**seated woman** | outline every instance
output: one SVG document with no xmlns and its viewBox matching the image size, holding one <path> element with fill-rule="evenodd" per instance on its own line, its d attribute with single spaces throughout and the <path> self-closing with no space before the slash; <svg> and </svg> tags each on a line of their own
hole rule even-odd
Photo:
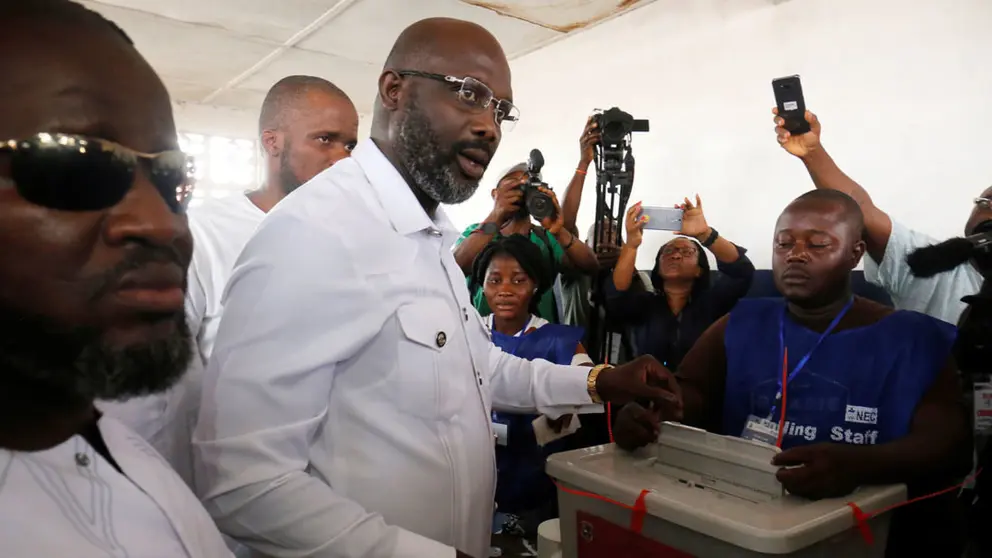
<svg viewBox="0 0 992 558">
<path fill-rule="evenodd" d="M 687 197 L 681 207 L 684 211 L 680 236 L 666 243 L 659 249 L 650 278 L 655 292 L 635 292 L 630 288 L 636 271 L 635 259 L 643 238 L 643 229 L 648 219 L 641 215 L 641 203 L 635 204 L 626 214 L 627 238 L 611 278 L 606 285 L 607 307 L 613 318 L 631 327 L 636 355 L 651 355 L 671 369 L 677 368 L 683 357 L 707 328 L 731 309 L 749 290 L 754 273 L 754 266 L 745 254 L 746 250 L 721 237 L 706 221 L 698 195 L 693 205 Z M 709 262 L 704 247 L 711 251 L 723 276 L 711 285 Z"/>
<path fill-rule="evenodd" d="M 495 344 L 506 352 L 525 359 L 543 359 L 557 364 L 594 365 L 580 342 L 584 332 L 582 328 L 554 324 L 534 314 L 540 297 L 552 286 L 551 273 L 539 248 L 524 235 L 515 234 L 491 241 L 479 254 L 473 264 L 471 279 L 476 286 L 480 285 L 492 314 L 485 317 Z M 498 473 L 496 497 L 499 513 L 519 516 L 523 534 L 534 533 L 539 522 L 557 516 L 556 488 L 544 472 L 544 463 L 549 454 L 577 447 L 571 435 L 552 441 L 543 446 L 538 444 L 534 427 L 559 433 L 577 418 L 570 415 L 554 418 L 495 412 L 493 418 L 498 437 L 496 452 Z M 536 420 L 548 421 L 544 424 L 535 424 Z"/>
</svg>

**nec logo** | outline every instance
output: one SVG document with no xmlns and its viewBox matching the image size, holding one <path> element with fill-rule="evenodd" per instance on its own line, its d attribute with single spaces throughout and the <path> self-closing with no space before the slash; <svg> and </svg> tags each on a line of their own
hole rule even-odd
<svg viewBox="0 0 992 558">
<path fill-rule="evenodd" d="M 849 423 L 867 424 L 876 425 L 878 418 L 878 412 L 877 408 L 863 407 L 861 406 L 847 405 L 845 415 L 845 421 Z"/>
</svg>

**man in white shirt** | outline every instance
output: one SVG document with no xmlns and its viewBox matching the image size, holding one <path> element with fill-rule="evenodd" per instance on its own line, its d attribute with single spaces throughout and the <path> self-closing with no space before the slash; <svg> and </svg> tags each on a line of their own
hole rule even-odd
<svg viewBox="0 0 992 558">
<path fill-rule="evenodd" d="M 209 357 L 222 311 L 221 296 L 239 254 L 267 212 L 290 193 L 336 162 L 350 155 L 357 142 L 359 120 L 356 108 L 345 92 L 327 80 L 312 76 L 294 75 L 282 79 L 270 89 L 263 103 L 259 121 L 259 139 L 265 159 L 266 181 L 258 190 L 221 199 L 211 199 L 189 212 L 189 220 L 195 243 L 193 258 L 189 272 L 189 289 L 187 295 L 187 315 L 200 357 L 205 364 Z"/>
<path fill-rule="evenodd" d="M 189 269 L 186 302 L 187 321 L 194 340 L 195 357 L 181 383 L 165 393 L 121 402 L 101 402 L 101 408 L 139 433 L 168 460 L 189 486 L 193 485 L 190 442 L 199 407 L 202 371 L 210 354 L 222 311 L 221 297 L 238 255 L 268 211 L 288 194 L 337 161 L 348 156 L 357 142 L 358 114 L 351 100 L 342 90 L 327 80 L 315 76 L 294 75 L 282 79 L 270 89 L 262 105 L 259 121 L 259 141 L 265 157 L 266 181 L 258 190 L 221 199 L 209 199 L 204 205 L 189 210 L 189 225 L 194 241 L 194 252 Z"/>
<path fill-rule="evenodd" d="M 193 247 L 180 198 L 188 179 L 187 157 L 179 151 L 169 96 L 161 81 L 119 28 L 81 5 L 63 0 L 0 3 L 0 50 L 19 54 L 0 58 L 0 244 L 0 429 L 0 554 L 3 558 L 140 556 L 150 558 L 209 558 L 230 556 L 219 532 L 194 495 L 155 450 L 127 427 L 95 410 L 94 399 L 123 399 L 167 390 L 184 372 L 192 353 L 184 315 L 184 277 Z"/>
<path fill-rule="evenodd" d="M 920 278 L 913 276 L 906 262 L 906 256 L 916 250 L 940 242 L 926 234 L 909 228 L 891 219 L 889 215 L 875 206 L 868 192 L 840 169 L 820 143 L 821 126 L 816 116 L 807 110 L 806 117 L 812 131 L 796 136 L 785 130 L 783 119 L 777 115 L 777 109 L 773 109 L 778 141 L 786 151 L 802 160 L 817 188 L 833 189 L 846 193 L 858 202 L 865 216 L 867 255 L 865 262 L 865 276 L 868 281 L 880 286 L 889 293 L 896 308 L 917 311 L 956 325 L 966 306 L 961 300 L 964 296 L 977 294 L 983 282 L 982 276 L 973 265 L 967 264 L 930 278 Z M 992 188 L 988 188 L 975 201 L 975 205 L 964 229 L 966 235 L 972 234 L 980 223 L 992 219 Z"/>
<path fill-rule="evenodd" d="M 613 369 L 561 366 L 518 359 L 496 349 L 472 303 L 451 247 L 458 235 L 438 203 L 459 203 L 471 197 L 501 137 L 500 124 L 516 118 L 506 57 L 495 38 L 478 25 L 451 19 L 430 19 L 413 24 L 400 35 L 380 77 L 371 139 L 275 207 L 246 246 L 229 283 L 222 322 L 204 382 L 204 395 L 194 440 L 197 489 L 222 531 L 266 556 L 325 558 L 435 558 L 487 557 L 494 496 L 494 437 L 489 416 L 493 406 L 554 416 L 602 408 L 595 401 L 646 397 L 658 402 L 680 401 L 674 380 L 651 358 Z"/>
</svg>

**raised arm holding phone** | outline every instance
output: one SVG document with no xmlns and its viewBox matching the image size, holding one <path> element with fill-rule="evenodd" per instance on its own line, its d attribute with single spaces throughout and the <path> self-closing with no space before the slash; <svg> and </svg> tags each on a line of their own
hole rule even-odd
<svg viewBox="0 0 992 558">
<path fill-rule="evenodd" d="M 937 239 L 901 224 L 877 206 L 867 190 L 842 171 L 821 143 L 821 124 L 815 113 L 803 111 L 810 131 L 798 134 L 789 131 L 786 119 L 781 116 L 779 107 L 772 108 L 778 143 L 789 153 L 800 159 L 806 167 L 817 189 L 839 190 L 856 200 L 864 214 L 867 255 L 865 262 L 865 279 L 884 288 L 892 298 L 896 308 L 918 311 L 956 325 L 966 305 L 960 299 L 965 296 L 976 294 L 981 288 L 982 276 L 972 265 L 965 265 L 930 278 L 919 278 L 912 275 L 906 263 L 906 256 L 916 249 L 938 243 Z M 978 225 L 992 218 L 992 188 L 987 188 L 974 202 L 974 206 L 964 228 L 965 235 L 972 234 Z"/>
<path fill-rule="evenodd" d="M 727 312 L 749 290 L 755 268 L 745 254 L 746 250 L 724 238 L 708 224 L 704 215 L 701 200 L 697 194 L 695 204 L 687 198 L 675 208 L 682 212 L 679 229 L 671 232 L 678 236 L 664 244 L 658 251 L 650 277 L 655 292 L 636 292 L 631 289 L 638 250 L 643 240 L 644 228 L 651 225 L 651 218 L 643 214 L 642 203 L 637 203 L 628 210 L 625 221 L 627 237 L 611 279 L 606 284 L 607 306 L 616 318 L 633 326 L 635 348 L 639 354 L 650 354 L 669 366 L 676 366 L 698 337 L 711 324 Z M 711 283 L 709 261 L 703 247 L 712 252 L 723 275 Z"/>
</svg>

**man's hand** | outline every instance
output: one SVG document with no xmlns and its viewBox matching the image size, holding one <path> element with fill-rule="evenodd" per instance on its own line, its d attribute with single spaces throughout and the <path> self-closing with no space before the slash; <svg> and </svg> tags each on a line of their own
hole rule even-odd
<svg viewBox="0 0 992 558">
<path fill-rule="evenodd" d="M 601 370 L 596 380 L 596 392 L 603 401 L 619 404 L 623 404 L 637 400 L 650 400 L 665 418 L 673 420 L 681 420 L 683 407 L 680 387 L 674 375 L 652 356 L 642 356 L 630 362 L 610 369 Z"/>
<path fill-rule="evenodd" d="M 859 484 L 854 473 L 857 466 L 857 457 L 851 455 L 859 449 L 852 445 L 832 443 L 819 443 L 811 445 L 796 447 L 782 452 L 773 458 L 772 464 L 781 467 L 791 467 L 778 470 L 777 478 L 790 493 L 811 499 L 835 498 L 845 496 L 855 490 Z"/>
<path fill-rule="evenodd" d="M 682 226 L 680 230 L 673 234 L 687 236 L 699 239 L 699 238 L 710 234 L 710 229 L 703 213 L 701 199 L 697 193 L 695 206 L 688 198 L 684 198 L 684 203 L 675 206 L 683 210 Z M 706 239 L 702 237 L 701 241 Z"/>
<path fill-rule="evenodd" d="M 621 448 L 628 451 L 633 451 L 657 440 L 660 430 L 661 412 L 647 409 L 636 403 L 631 402 L 624 406 L 617 415 L 616 423 L 613 429 L 614 441 Z"/>
<path fill-rule="evenodd" d="M 775 116 L 774 120 L 777 139 L 781 146 L 788 152 L 800 158 L 803 158 L 820 149 L 820 140 L 821 126 L 815 114 L 809 111 L 805 111 L 805 119 L 810 125 L 811 131 L 798 136 L 792 135 L 789 131 L 784 128 L 785 120 L 779 116 L 777 107 L 771 110 Z"/>
<path fill-rule="evenodd" d="M 597 249 L 596 255 L 601 270 L 611 270 L 615 267 L 620 255 L 621 250 L 620 247 L 614 246 L 602 246 Z"/>
<path fill-rule="evenodd" d="M 637 202 L 627 211 L 625 219 L 626 241 L 626 245 L 636 249 L 639 247 L 643 239 L 643 228 L 649 218 L 641 215 L 641 211 L 642 202 Z"/>
<path fill-rule="evenodd" d="M 587 121 L 586 125 L 580 138 L 580 161 L 579 168 L 583 169 L 589 165 L 594 159 L 594 146 L 600 142 L 601 134 L 592 116 L 590 116 Z"/>
<path fill-rule="evenodd" d="M 556 236 L 563 230 L 564 222 L 564 217 L 559 202 L 555 193 L 551 189 L 540 187 L 539 191 L 547 195 L 552 201 L 555 210 L 554 214 L 541 220 L 541 224 L 551 235 Z"/>
<path fill-rule="evenodd" d="M 527 182 L 527 176 L 520 178 L 505 178 L 498 184 L 494 194 L 494 208 L 490 214 L 486 221 L 499 224 L 501 226 L 513 218 L 521 209 L 523 202 L 523 193 L 521 186 Z"/>
</svg>

